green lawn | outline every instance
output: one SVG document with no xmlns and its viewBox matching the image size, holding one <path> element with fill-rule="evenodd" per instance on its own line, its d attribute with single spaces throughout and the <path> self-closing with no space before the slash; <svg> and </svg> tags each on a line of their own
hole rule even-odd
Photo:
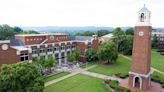
<svg viewBox="0 0 164 92">
<path fill-rule="evenodd" d="M 131 64 L 130 60 L 127 59 L 121 56 L 119 56 L 119 58 L 117 60 L 116 64 L 114 65 L 109 66 L 101 65 L 98 66 L 89 70 L 90 72 L 94 72 L 102 74 L 111 76 L 118 73 L 128 74 L 128 73 L 130 69 L 130 64 Z"/>
<path fill-rule="evenodd" d="M 91 66 L 95 64 L 97 62 L 91 62 L 85 65 L 79 66 L 82 68 L 86 68 Z"/>
<path fill-rule="evenodd" d="M 57 74 L 46 78 L 45 77 L 44 82 L 47 82 L 58 78 L 66 75 L 71 74 L 68 72 L 64 72 Z"/>
<path fill-rule="evenodd" d="M 92 77 L 85 75 L 80 74 L 73 76 L 69 78 L 63 80 L 57 83 L 53 84 L 49 86 L 44 89 L 44 92 L 105 92 L 105 88 L 103 84 L 103 80 L 102 79 L 94 78 L 96 77 Z"/>
<path fill-rule="evenodd" d="M 158 51 L 157 53 L 155 49 L 154 48 L 151 52 L 151 66 L 163 72 L 164 72 L 164 55 L 160 55 Z"/>
</svg>

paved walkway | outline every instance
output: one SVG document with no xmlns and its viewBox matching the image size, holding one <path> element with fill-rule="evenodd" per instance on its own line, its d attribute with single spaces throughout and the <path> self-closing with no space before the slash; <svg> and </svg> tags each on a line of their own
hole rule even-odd
<svg viewBox="0 0 164 92">
<path fill-rule="evenodd" d="M 163 75 L 164 75 L 164 72 L 161 71 L 155 68 L 151 67 L 152 70 L 157 72 Z M 119 55 L 122 56 L 125 58 L 129 60 L 133 60 L 132 59 L 128 57 L 121 54 Z"/>
</svg>

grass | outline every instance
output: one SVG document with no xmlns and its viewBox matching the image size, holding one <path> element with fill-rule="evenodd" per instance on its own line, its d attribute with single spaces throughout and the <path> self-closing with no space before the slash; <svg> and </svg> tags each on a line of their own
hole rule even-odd
<svg viewBox="0 0 164 92">
<path fill-rule="evenodd" d="M 160 53 L 158 51 L 157 53 L 155 49 L 154 48 L 151 52 L 151 66 L 163 72 L 164 72 L 164 55 L 160 55 Z"/>
<path fill-rule="evenodd" d="M 117 74 L 117 73 L 128 74 L 128 73 L 130 69 L 130 64 L 131 64 L 130 60 L 127 59 L 121 56 L 118 57 L 120 58 L 118 58 L 116 63 L 115 64 L 115 65 L 108 66 L 102 65 L 100 65 L 94 68 L 88 70 L 91 72 L 99 73 L 102 74 L 110 76 Z"/>
<path fill-rule="evenodd" d="M 64 72 L 54 75 L 48 77 L 44 79 L 44 82 L 46 82 L 59 78 L 64 76 L 70 74 L 69 72 Z"/>
<path fill-rule="evenodd" d="M 105 88 L 103 82 L 103 81 L 104 80 L 100 79 L 93 77 L 92 77 L 85 75 L 79 74 L 74 76 L 73 76 L 69 78 L 63 80 L 57 83 L 51 85 L 45 88 L 43 92 L 105 92 Z"/>
<path fill-rule="evenodd" d="M 88 64 L 80 66 L 80 68 L 86 68 L 91 66 L 95 64 L 97 62 L 89 62 Z"/>
</svg>

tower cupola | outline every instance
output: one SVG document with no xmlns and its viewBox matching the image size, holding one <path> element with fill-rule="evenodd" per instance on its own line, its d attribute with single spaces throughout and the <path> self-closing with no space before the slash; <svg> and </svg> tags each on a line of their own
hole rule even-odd
<svg viewBox="0 0 164 92">
<path fill-rule="evenodd" d="M 144 7 L 139 11 L 138 12 L 138 20 L 136 24 L 137 27 L 137 25 L 140 26 L 147 26 L 151 25 L 150 21 L 151 13 L 146 7 L 144 4 Z"/>
</svg>

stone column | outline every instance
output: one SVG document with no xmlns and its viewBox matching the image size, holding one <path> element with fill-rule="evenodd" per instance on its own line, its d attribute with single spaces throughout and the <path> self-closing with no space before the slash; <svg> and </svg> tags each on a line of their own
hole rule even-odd
<svg viewBox="0 0 164 92">
<path fill-rule="evenodd" d="M 67 64 L 67 49 L 65 52 L 65 64 Z"/>
<path fill-rule="evenodd" d="M 61 52 L 59 52 L 59 66 L 60 66 L 62 61 L 61 60 Z"/>
</svg>

